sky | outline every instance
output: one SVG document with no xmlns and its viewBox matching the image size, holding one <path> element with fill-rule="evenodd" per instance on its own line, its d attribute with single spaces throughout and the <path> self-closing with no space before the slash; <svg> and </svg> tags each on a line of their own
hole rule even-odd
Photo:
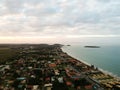
<svg viewBox="0 0 120 90">
<path fill-rule="evenodd" d="M 83 40 L 81 41 L 88 40 L 85 38 L 106 38 L 110 40 L 118 39 L 116 41 L 120 38 L 120 0 L 0 0 L 0 43 L 62 43 L 69 42 L 67 43 L 74 42 L 79 42 L 79 40 Z M 115 38 L 113 39 L 110 38 Z"/>
</svg>

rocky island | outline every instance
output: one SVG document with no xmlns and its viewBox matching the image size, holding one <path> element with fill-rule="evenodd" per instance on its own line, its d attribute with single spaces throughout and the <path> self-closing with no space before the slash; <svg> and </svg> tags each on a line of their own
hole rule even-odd
<svg viewBox="0 0 120 90">
<path fill-rule="evenodd" d="M 100 46 L 83 46 L 86 48 L 100 48 Z"/>
</svg>

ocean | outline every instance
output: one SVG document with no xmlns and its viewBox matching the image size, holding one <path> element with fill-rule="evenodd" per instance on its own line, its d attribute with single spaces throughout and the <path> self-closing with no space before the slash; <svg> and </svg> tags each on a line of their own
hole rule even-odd
<svg viewBox="0 0 120 90">
<path fill-rule="evenodd" d="M 64 46 L 63 45 L 62 50 L 71 56 L 87 64 L 92 65 L 92 64 L 96 66 L 94 67 L 99 67 L 97 68 L 103 71 L 112 75 L 114 75 L 118 77 L 120 77 L 120 47 L 119 45 L 115 45 L 111 46 L 113 45 L 109 46 L 111 45 L 105 46 L 100 46 L 100 48 L 85 48 L 84 46 L 78 45 L 73 45 L 69 46 Z"/>
</svg>

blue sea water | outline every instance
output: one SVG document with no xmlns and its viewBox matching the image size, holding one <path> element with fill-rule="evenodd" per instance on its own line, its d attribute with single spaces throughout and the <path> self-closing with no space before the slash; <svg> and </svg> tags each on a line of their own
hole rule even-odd
<svg viewBox="0 0 120 90">
<path fill-rule="evenodd" d="M 77 59 L 87 63 L 91 65 L 92 64 L 93 64 L 100 69 L 104 70 L 105 71 L 110 74 L 116 75 L 116 76 L 120 77 L 120 46 L 118 45 L 119 46 L 115 45 L 107 46 L 102 46 L 99 48 L 86 48 L 83 46 L 77 45 L 74 45 L 70 46 L 65 46 L 61 49 L 65 52 L 66 52 L 73 57 Z"/>
</svg>

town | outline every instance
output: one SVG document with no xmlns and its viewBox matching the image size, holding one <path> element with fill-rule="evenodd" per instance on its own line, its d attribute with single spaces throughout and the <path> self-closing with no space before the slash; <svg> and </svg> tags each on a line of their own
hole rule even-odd
<svg viewBox="0 0 120 90">
<path fill-rule="evenodd" d="M 79 60 L 76 59 L 68 55 L 67 53 L 63 52 L 61 48 L 64 45 L 56 44 L 52 45 L 42 44 L 34 45 L 31 44 L 27 45 L 7 45 L 6 47 L 10 49 L 12 54 L 14 50 L 18 52 L 15 54 L 13 54 L 12 58 L 7 58 L 11 60 L 0 61 L 0 90 L 120 90 L 120 80 L 110 75 L 106 74 L 102 72 L 97 68 L 93 65 L 90 66 L 85 64 Z M 0 48 L 4 48 L 2 47 L 0 47 Z"/>
</svg>

